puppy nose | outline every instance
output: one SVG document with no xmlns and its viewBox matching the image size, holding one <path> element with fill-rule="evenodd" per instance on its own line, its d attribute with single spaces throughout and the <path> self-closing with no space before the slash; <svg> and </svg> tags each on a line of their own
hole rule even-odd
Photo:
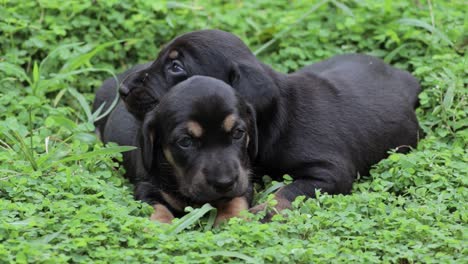
<svg viewBox="0 0 468 264">
<path fill-rule="evenodd" d="M 128 86 L 124 84 L 121 84 L 120 89 L 119 87 L 119 92 L 120 96 L 124 98 L 128 96 L 130 92 L 130 90 Z"/>
<path fill-rule="evenodd" d="M 212 182 L 212 186 L 219 192 L 224 192 L 228 191 L 232 189 L 237 177 L 221 177 L 216 179 Z"/>
</svg>

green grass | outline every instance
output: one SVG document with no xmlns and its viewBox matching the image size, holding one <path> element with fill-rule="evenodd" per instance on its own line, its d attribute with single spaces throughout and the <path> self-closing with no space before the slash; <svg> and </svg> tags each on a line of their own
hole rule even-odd
<svg viewBox="0 0 468 264">
<path fill-rule="evenodd" d="M 0 3 L 0 263 L 68 263 L 72 262 L 183 263 L 235 262 L 240 263 L 352 263 L 356 262 L 427 263 L 464 263 L 468 258 L 467 245 L 468 197 L 467 64 L 468 24 L 465 1 L 304 1 L 193 1 L 180 3 L 173 1 L 54 1 L 6 1 Z M 417 114 L 426 136 L 409 155 L 394 153 L 374 167 L 369 176 L 363 175 L 354 186 L 353 194 L 332 196 L 323 194 L 316 199 L 295 201 L 293 210 L 275 216 L 272 223 L 261 224 L 250 215 L 251 222 L 235 218 L 220 227 L 213 227 L 214 209 L 209 206 L 194 210 L 172 225 L 154 223 L 148 220 L 152 207 L 133 200 L 131 187 L 122 176 L 115 160 L 126 147 L 103 146 L 94 135 L 92 122 L 105 114 L 90 112 L 93 93 L 105 79 L 133 65 L 154 59 L 165 42 L 182 33 L 203 28 L 220 28 L 240 36 L 264 62 L 283 72 L 293 71 L 303 66 L 340 53 L 359 52 L 375 55 L 397 67 L 410 71 L 420 80 L 423 89 Z M 269 200 L 268 193 L 282 184 L 273 182 L 256 198 Z"/>
</svg>

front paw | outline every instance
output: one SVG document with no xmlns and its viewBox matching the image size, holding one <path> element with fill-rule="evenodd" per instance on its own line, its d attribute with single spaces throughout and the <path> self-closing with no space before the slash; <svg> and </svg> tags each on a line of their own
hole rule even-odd
<svg viewBox="0 0 468 264">
<path fill-rule="evenodd" d="M 241 211 L 249 209 L 248 208 L 248 203 L 246 197 L 236 197 L 226 203 L 220 204 L 217 208 L 218 213 L 214 223 L 216 227 L 217 226 L 223 222 L 224 222 L 233 217 L 238 217 Z"/>
<path fill-rule="evenodd" d="M 162 223 L 170 224 L 174 218 L 173 214 L 170 211 L 167 207 L 161 204 L 156 204 L 152 206 L 155 210 L 155 212 L 151 215 L 150 220 L 155 221 Z"/>
<path fill-rule="evenodd" d="M 267 203 L 263 203 L 255 206 L 249 209 L 249 213 L 250 212 L 254 214 L 258 214 L 265 213 L 265 216 L 259 220 L 263 223 L 270 222 L 273 216 L 280 213 L 282 210 L 291 208 L 292 203 L 288 200 L 279 196 L 276 196 L 272 204 Z"/>
</svg>

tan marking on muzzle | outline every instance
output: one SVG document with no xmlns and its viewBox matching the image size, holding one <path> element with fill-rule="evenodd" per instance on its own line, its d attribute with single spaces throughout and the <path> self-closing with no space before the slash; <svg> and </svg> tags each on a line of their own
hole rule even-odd
<svg viewBox="0 0 468 264">
<path fill-rule="evenodd" d="M 190 134 L 195 137 L 198 138 L 200 138 L 201 137 L 203 133 L 203 129 L 201 125 L 198 122 L 194 121 L 188 121 L 187 123 L 187 127 Z"/>
<path fill-rule="evenodd" d="M 179 200 L 175 198 L 171 195 L 165 192 L 161 192 L 163 199 L 171 206 L 175 209 L 181 211 L 183 211 L 186 206 L 186 205 L 184 202 Z"/>
<path fill-rule="evenodd" d="M 235 124 L 236 118 L 234 114 L 229 114 L 224 120 L 222 125 L 223 129 L 227 132 L 230 132 Z"/>
<path fill-rule="evenodd" d="M 248 202 L 246 197 L 236 197 L 231 200 L 223 204 L 220 204 L 217 208 L 218 211 L 217 216 L 215 221 L 215 225 L 218 225 L 223 222 L 229 219 L 230 218 L 239 216 L 240 212 L 248 209 Z"/>
<path fill-rule="evenodd" d="M 170 224 L 174 218 L 173 214 L 171 213 L 167 207 L 163 205 L 158 203 L 159 204 L 154 204 L 153 207 L 155 210 L 155 212 L 151 215 L 150 220 L 154 221 L 158 221 L 158 222 Z"/>
<path fill-rule="evenodd" d="M 173 157 L 171 152 L 168 148 L 164 148 L 163 151 L 165 157 L 168 162 L 174 169 L 177 177 L 182 177 L 183 173 L 183 172 L 182 168 L 178 166 Z"/>
<path fill-rule="evenodd" d="M 168 55 L 170 59 L 175 59 L 177 58 L 179 54 L 177 50 L 173 50 L 168 54 L 170 55 Z"/>
</svg>

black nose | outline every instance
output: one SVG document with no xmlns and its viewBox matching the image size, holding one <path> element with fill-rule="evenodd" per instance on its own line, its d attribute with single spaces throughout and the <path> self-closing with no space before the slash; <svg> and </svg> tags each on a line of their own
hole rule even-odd
<svg viewBox="0 0 468 264">
<path fill-rule="evenodd" d="M 120 89 L 119 87 L 119 92 L 120 96 L 124 98 L 128 96 L 130 92 L 130 90 L 128 86 L 124 84 L 121 84 Z"/>
<path fill-rule="evenodd" d="M 211 185 L 219 192 L 224 192 L 228 191 L 232 189 L 237 177 L 221 177 L 214 179 L 211 183 Z"/>
</svg>

